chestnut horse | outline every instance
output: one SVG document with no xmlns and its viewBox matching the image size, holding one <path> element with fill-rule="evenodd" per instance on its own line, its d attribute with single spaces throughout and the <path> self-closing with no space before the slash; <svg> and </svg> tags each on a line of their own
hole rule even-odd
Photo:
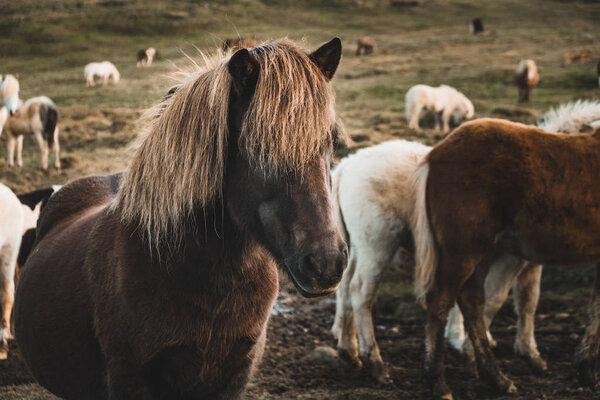
<svg viewBox="0 0 600 400">
<path fill-rule="evenodd" d="M 444 327 L 448 313 L 456 300 L 459 304 L 473 347 L 480 376 L 501 392 L 516 392 L 516 386 L 499 369 L 487 339 L 483 315 L 485 301 L 484 284 L 490 264 L 507 254 L 537 263 L 568 265 L 600 261 L 600 187 L 596 174 L 600 167 L 600 133 L 565 135 L 550 133 L 535 127 L 494 119 L 480 119 L 462 125 L 433 149 L 415 175 L 416 201 L 417 214 L 412 223 L 416 250 L 416 292 L 427 306 L 426 329 L 426 366 L 434 386 L 434 393 L 446 399 L 453 398 L 444 375 Z M 598 354 L 600 342 L 600 269 L 599 267 L 589 324 L 577 357 L 583 380 L 592 385 L 598 382 Z"/>
<path fill-rule="evenodd" d="M 307 297 L 331 294 L 340 282 L 348 251 L 333 218 L 329 166 L 336 129 L 333 92 L 329 84 L 341 58 L 341 42 L 337 37 L 309 55 L 291 42 L 283 40 L 240 51 L 192 74 L 149 113 L 144 138 L 127 171 L 113 176 L 84 178 L 66 185 L 50 199 L 39 220 L 36 243 L 22 271 L 15 303 L 16 338 L 23 356 L 34 377 L 54 394 L 67 399 L 238 399 L 263 352 L 269 315 L 278 290 L 277 265 L 287 271 L 299 292 Z"/>
</svg>

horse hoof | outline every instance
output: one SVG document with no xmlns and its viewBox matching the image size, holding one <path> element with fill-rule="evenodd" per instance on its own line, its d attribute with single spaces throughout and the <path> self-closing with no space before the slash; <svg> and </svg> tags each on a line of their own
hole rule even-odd
<svg viewBox="0 0 600 400">
<path fill-rule="evenodd" d="M 506 393 L 511 394 L 517 393 L 517 388 L 513 382 L 510 382 L 510 384 L 507 390 L 506 389 Z"/>
<path fill-rule="evenodd" d="M 542 358 L 538 357 L 525 357 L 528 364 L 532 371 L 537 375 L 542 375 L 547 373 L 548 372 L 548 368 L 547 364 Z"/>
<path fill-rule="evenodd" d="M 351 355 L 346 349 L 338 348 L 338 354 L 341 360 L 342 360 L 347 364 L 354 370 L 356 371 L 360 371 L 362 369 L 363 365 L 361 361 L 358 357 L 354 356 Z"/>
<path fill-rule="evenodd" d="M 440 395 L 440 400 L 453 400 L 453 396 L 452 393 L 447 393 L 445 394 L 441 396 Z"/>
</svg>

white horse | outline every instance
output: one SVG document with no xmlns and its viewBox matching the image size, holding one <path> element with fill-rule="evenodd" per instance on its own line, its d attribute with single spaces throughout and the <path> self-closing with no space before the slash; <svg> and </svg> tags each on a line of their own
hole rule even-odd
<svg viewBox="0 0 600 400">
<path fill-rule="evenodd" d="M 15 286 L 14 281 L 18 257 L 23 234 L 28 230 L 36 227 L 37 221 L 42 205 L 56 189 L 54 188 L 44 189 L 22 195 L 18 197 L 7 187 L 0 183 L 0 305 L 2 309 L 2 314 L 0 322 L 0 359 L 7 359 L 8 341 L 12 339 L 11 324 L 11 315 L 14 299 Z"/>
<path fill-rule="evenodd" d="M 156 54 L 156 50 L 151 47 L 144 50 L 143 49 L 138 51 L 137 58 L 137 66 L 138 68 L 143 67 L 150 67 Z"/>
<path fill-rule="evenodd" d="M 334 199 L 337 203 L 337 222 L 348 243 L 350 252 L 349 263 L 337 292 L 336 316 L 332 331 L 337 340 L 340 354 L 358 368 L 366 363 L 375 378 L 384 381 L 388 378 L 374 335 L 371 310 L 380 281 L 386 268 L 391 265 L 412 269 L 413 262 L 413 246 L 410 225 L 416 199 L 411 183 L 413 174 L 431 148 L 420 143 L 396 140 L 361 150 L 341 161 L 332 174 Z M 491 267 L 485 283 L 486 299 L 484 318 L 490 343 L 495 344 L 488 329 L 496 313 L 505 301 L 512 285 L 514 294 L 518 323 L 515 351 L 526 359 L 534 370 L 543 371 L 548 367 L 539 354 L 534 335 L 534 316 L 538 301 L 542 267 L 511 257 L 504 257 Z M 565 105 L 546 113 L 538 125 L 546 129 L 564 133 L 579 133 L 588 126 L 599 126 L 600 102 L 578 102 Z M 472 350 L 464 329 L 462 317 L 458 307 L 453 307 L 446 328 L 446 336 L 454 347 L 472 357 Z"/>
<path fill-rule="evenodd" d="M 86 86 L 91 87 L 95 86 L 95 76 L 99 77 L 103 85 L 107 84 L 111 77 L 114 83 L 118 83 L 120 79 L 120 74 L 115 65 L 108 61 L 104 61 L 102 62 L 93 62 L 86 65 L 84 69 L 84 77 L 86 84 Z"/>
<path fill-rule="evenodd" d="M 17 164 L 20 168 L 23 164 L 22 153 L 23 139 L 25 135 L 33 135 L 40 146 L 42 169 L 47 170 L 48 166 L 48 157 L 50 148 L 54 149 L 55 159 L 55 168 L 60 170 L 60 147 L 58 138 L 59 132 L 57 124 L 58 116 L 57 108 L 53 101 L 45 96 L 32 98 L 21 104 L 15 113 L 11 117 L 6 107 L 0 108 L 0 135 L 5 131 L 7 135 L 7 146 L 8 150 L 7 163 L 10 168 L 14 165 L 14 155 L 16 149 L 17 155 Z"/>
<path fill-rule="evenodd" d="M 20 86 L 17 77 L 9 74 L 4 77 L 4 81 L 0 75 L 0 96 L 2 97 L 3 103 L 6 108 L 8 113 L 11 115 L 16 111 L 20 104 L 19 95 Z"/>
<path fill-rule="evenodd" d="M 356 367 L 366 366 L 374 378 L 385 382 L 389 376 L 381 358 L 374 334 L 371 311 L 380 282 L 386 269 L 393 265 L 406 269 L 412 269 L 414 264 L 412 235 L 410 225 L 415 199 L 410 181 L 413 174 L 431 148 L 419 143 L 400 140 L 395 140 L 365 149 L 341 161 L 332 174 L 334 195 L 338 200 L 338 223 L 341 231 L 346 234 L 350 251 L 349 264 L 337 292 L 336 314 L 332 332 L 337 339 L 340 355 Z M 542 370 L 546 367 L 538 352 L 533 334 L 533 318 L 537 302 L 535 287 L 539 285 L 540 266 L 526 265 L 521 261 L 513 258 L 503 260 L 492 267 L 486 285 L 486 322 L 488 327 L 496 313 L 507 297 L 512 282 L 516 279 L 519 291 L 524 290 L 534 295 L 517 297 L 517 311 L 519 315 L 519 328 L 516 347 L 518 353 L 536 360 Z M 448 330 L 453 345 L 462 351 L 467 350 L 461 316 L 459 311 Z"/>
<path fill-rule="evenodd" d="M 422 109 L 435 114 L 435 129 L 439 131 L 440 119 L 440 113 L 443 124 L 443 132 L 450 132 L 450 118 L 452 117 L 456 125 L 460 124 L 464 119 L 471 119 L 474 114 L 474 108 L 472 102 L 463 94 L 450 86 L 444 85 L 437 87 L 433 87 L 426 85 L 417 85 L 410 88 L 407 92 L 405 98 L 405 105 L 406 117 L 410 128 L 420 131 L 419 122 L 419 117 Z"/>
</svg>

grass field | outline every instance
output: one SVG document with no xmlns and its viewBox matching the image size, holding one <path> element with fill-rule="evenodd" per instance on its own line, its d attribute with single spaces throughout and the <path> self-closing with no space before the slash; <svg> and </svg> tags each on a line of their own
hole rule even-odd
<svg viewBox="0 0 600 400">
<path fill-rule="evenodd" d="M 44 0 L 0 1 L 0 74 L 20 73 L 21 99 L 42 95 L 50 96 L 59 107 L 63 170 L 46 173 L 41 172 L 39 150 L 31 138 L 25 139 L 24 168 L 8 170 L 4 143 L 0 150 L 0 181 L 19 192 L 68 181 L 85 175 L 110 173 L 126 167 L 131 153 L 131 145 L 139 128 L 137 120 L 145 108 L 157 102 L 173 83 L 173 73 L 180 69 L 188 70 L 192 65 L 185 55 L 200 61 L 200 51 L 211 54 L 225 38 L 240 35 L 262 41 L 286 36 L 304 42 L 307 48 L 312 48 L 338 35 L 344 44 L 343 59 L 333 83 L 337 96 L 337 109 L 354 142 L 349 150 L 396 138 L 416 139 L 432 145 L 444 136 L 430 129 L 420 132 L 409 130 L 404 115 L 404 95 L 411 86 L 420 83 L 432 85 L 448 84 L 465 93 L 474 103 L 476 117 L 494 116 L 532 124 L 548 108 L 571 100 L 600 98 L 595 63 L 565 63 L 564 54 L 588 51 L 600 57 L 600 1 L 523 0 L 421 0 L 416 7 L 390 0 L 310 0 L 306 1 L 276 0 L 171 1 L 161 0 Z M 544 285 L 559 295 L 579 296 L 590 291 L 591 269 L 563 272 L 552 269 L 544 276 Z M 534 58 L 540 71 L 540 84 L 533 90 L 532 103 L 517 105 L 517 89 L 512 84 L 514 67 L 523 58 Z M 83 79 L 83 67 L 89 62 L 106 60 L 114 63 L 121 71 L 121 83 L 104 87 L 86 88 Z M 382 290 L 389 295 L 409 292 L 409 274 L 396 270 Z M 135 56 L 138 50 L 151 46 L 159 50 L 159 57 L 151 68 L 137 69 Z M 362 36 L 369 36 L 377 45 L 372 56 L 355 56 L 355 41 Z M 468 34 L 467 23 L 474 17 L 483 17 L 486 33 L 475 36 Z"/>
</svg>

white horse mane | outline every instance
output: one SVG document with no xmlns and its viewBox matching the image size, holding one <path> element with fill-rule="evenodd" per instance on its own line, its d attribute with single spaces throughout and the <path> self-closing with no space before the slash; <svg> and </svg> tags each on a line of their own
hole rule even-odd
<svg viewBox="0 0 600 400">
<path fill-rule="evenodd" d="M 537 126 L 548 131 L 560 133 L 579 133 L 583 131 L 586 126 L 594 128 L 600 125 L 600 101 L 596 100 L 578 100 L 578 101 L 560 105 L 559 107 L 551 109 L 543 115 L 543 117 L 538 121 Z"/>
</svg>

